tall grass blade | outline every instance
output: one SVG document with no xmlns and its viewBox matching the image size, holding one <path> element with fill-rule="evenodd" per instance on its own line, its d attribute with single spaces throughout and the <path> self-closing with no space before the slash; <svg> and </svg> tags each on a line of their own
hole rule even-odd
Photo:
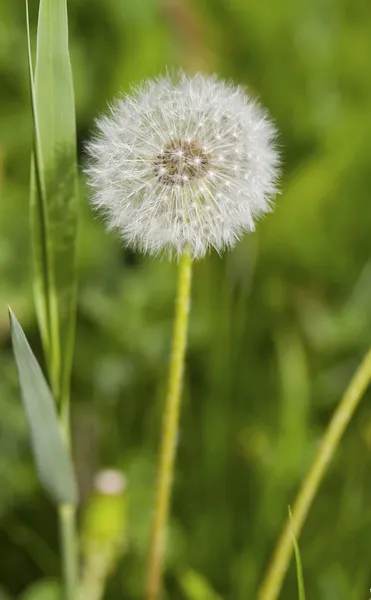
<svg viewBox="0 0 371 600">
<path fill-rule="evenodd" d="M 30 198 L 32 208 L 33 228 L 37 229 L 37 237 L 38 243 L 34 245 L 34 295 L 40 330 L 46 357 L 49 365 L 50 353 L 50 320 L 48 294 L 50 273 L 46 235 L 48 228 L 46 223 L 47 217 L 45 186 L 43 175 L 44 171 L 37 111 L 34 84 L 33 65 L 31 51 L 31 46 L 29 16 L 28 0 L 26 0 L 26 17 L 27 39 L 28 64 L 31 105 L 33 120 L 33 151 L 31 159 Z"/>
<path fill-rule="evenodd" d="M 75 254 L 78 199 L 78 185 L 76 161 L 76 135 L 73 85 L 68 46 L 68 29 L 66 0 L 40 0 L 37 36 L 36 64 L 34 78 L 32 74 L 32 62 L 29 56 L 32 95 L 34 104 L 33 110 L 35 137 L 34 164 L 31 195 L 31 226 L 33 239 L 35 291 L 37 312 L 48 362 L 53 391 L 56 399 L 68 397 L 69 384 L 74 340 L 76 280 Z"/>
</svg>

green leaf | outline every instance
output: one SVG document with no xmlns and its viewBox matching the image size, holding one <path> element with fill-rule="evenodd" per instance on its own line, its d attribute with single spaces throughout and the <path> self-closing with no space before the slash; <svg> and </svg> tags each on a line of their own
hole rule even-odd
<svg viewBox="0 0 371 600">
<path fill-rule="evenodd" d="M 47 228 L 46 224 L 47 216 L 45 189 L 45 185 L 43 177 L 44 172 L 37 112 L 33 75 L 28 4 L 28 0 L 26 0 L 27 49 L 28 55 L 28 62 L 29 80 L 34 131 L 33 134 L 33 151 L 31 162 L 30 198 L 31 206 L 31 215 L 33 228 L 37 228 L 37 236 L 40 242 L 34 244 L 34 289 L 36 309 L 39 321 L 40 330 L 47 361 L 49 362 L 51 358 L 50 353 L 50 322 L 48 298 L 48 290 L 50 286 L 48 283 L 50 270 L 48 263 L 48 255 L 46 241 L 42 236 L 46 234 Z"/>
<path fill-rule="evenodd" d="M 305 600 L 306 597 L 305 594 L 304 582 L 302 565 L 299 547 L 297 541 L 294 530 L 292 527 L 292 535 L 295 555 L 297 575 L 298 589 L 299 600 Z M 292 517 L 290 507 L 289 510 L 289 514 L 290 522 Z"/>
<path fill-rule="evenodd" d="M 10 309 L 10 327 L 14 353 L 17 366 L 19 383 L 23 402 L 29 427 L 31 442 L 40 480 L 54 501 L 58 504 L 75 504 L 77 500 L 77 492 L 73 470 L 68 450 L 60 429 L 55 404 L 50 390 L 39 365 L 31 349 L 20 325 Z"/>
<path fill-rule="evenodd" d="M 31 226 L 33 242 L 35 296 L 37 312 L 55 400 L 68 397 L 75 328 L 76 280 L 76 267 L 75 263 L 78 198 L 78 182 L 76 160 L 76 135 L 73 84 L 68 45 L 68 28 L 66 0 L 40 0 L 37 36 L 36 68 L 33 76 L 30 46 L 30 38 L 28 26 L 28 47 L 34 127 L 34 148 L 31 178 Z"/>
</svg>

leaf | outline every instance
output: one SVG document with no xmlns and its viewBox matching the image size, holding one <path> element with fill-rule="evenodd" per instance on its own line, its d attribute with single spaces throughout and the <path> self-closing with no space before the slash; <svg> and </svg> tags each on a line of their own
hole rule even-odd
<svg viewBox="0 0 371 600">
<path fill-rule="evenodd" d="M 46 241 L 40 236 L 48 230 L 45 224 L 47 217 L 45 190 L 45 186 L 43 178 L 43 167 L 38 119 L 33 78 L 29 17 L 28 0 L 26 0 L 27 51 L 28 53 L 28 62 L 29 80 L 34 131 L 33 134 L 33 154 L 31 160 L 31 176 L 30 187 L 31 217 L 34 217 L 33 225 L 37 230 L 40 237 L 40 243 L 34 246 L 34 287 L 36 308 L 39 321 L 40 330 L 47 361 L 50 361 L 50 323 L 48 297 L 47 289 L 49 289 L 48 280 L 49 276 L 48 257 L 46 245 Z M 39 211 L 36 218 L 36 210 Z"/>
<path fill-rule="evenodd" d="M 63 439 L 58 420 L 55 404 L 50 390 L 39 365 L 30 347 L 23 331 L 14 314 L 9 309 L 11 334 L 18 375 L 19 385 L 28 423 L 33 451 L 40 480 L 54 501 L 58 504 L 77 504 L 77 490 L 71 462 L 66 443 Z"/>
<path fill-rule="evenodd" d="M 78 184 L 76 160 L 76 135 L 73 84 L 68 45 L 68 28 L 66 0 L 40 0 L 37 37 L 36 69 L 33 77 L 29 40 L 29 60 L 34 126 L 34 153 L 31 180 L 31 226 L 33 242 L 34 276 L 36 307 L 55 400 L 68 396 L 75 328 L 76 280 L 76 267 L 75 263 L 78 198 Z"/>
<path fill-rule="evenodd" d="M 292 530 L 292 535 L 295 555 L 297 575 L 298 588 L 299 600 L 305 600 L 306 596 L 305 597 L 305 592 L 303 574 L 302 565 L 299 547 L 297 541 L 293 527 Z M 292 517 L 290 507 L 289 510 L 289 517 L 291 522 Z"/>
</svg>

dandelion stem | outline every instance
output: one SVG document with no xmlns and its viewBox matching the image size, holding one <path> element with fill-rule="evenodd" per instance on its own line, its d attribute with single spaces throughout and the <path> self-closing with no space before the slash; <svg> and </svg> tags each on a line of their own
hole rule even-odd
<svg viewBox="0 0 371 600">
<path fill-rule="evenodd" d="M 161 584 L 167 525 L 172 486 L 173 482 L 174 467 L 180 410 L 181 394 L 188 325 L 188 318 L 190 306 L 192 262 L 191 256 L 186 251 L 180 259 L 178 277 L 178 285 L 176 301 L 176 309 L 174 325 L 167 396 L 163 416 L 162 433 L 157 480 L 156 498 L 150 549 L 146 600 L 158 600 L 161 590 Z"/>
<path fill-rule="evenodd" d="M 354 413 L 366 389 L 371 381 L 371 351 L 370 349 L 349 384 L 332 417 L 316 455 L 299 491 L 293 506 L 291 521 L 288 519 L 280 537 L 264 580 L 258 594 L 258 600 L 276 600 L 280 593 L 285 575 L 287 571 L 293 550 L 292 533 L 298 538 L 312 503 L 331 460 L 334 455 L 342 436 Z"/>
</svg>

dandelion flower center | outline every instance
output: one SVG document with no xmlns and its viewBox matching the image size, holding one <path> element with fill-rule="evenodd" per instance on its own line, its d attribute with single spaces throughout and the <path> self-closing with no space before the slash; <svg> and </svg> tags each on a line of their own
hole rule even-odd
<svg viewBox="0 0 371 600">
<path fill-rule="evenodd" d="M 198 181 L 207 171 L 209 162 L 208 155 L 198 140 L 190 140 L 176 139 L 168 142 L 157 156 L 155 160 L 155 173 L 158 180 L 164 185 L 170 187 L 179 185 L 183 186 L 190 182 Z"/>
</svg>

